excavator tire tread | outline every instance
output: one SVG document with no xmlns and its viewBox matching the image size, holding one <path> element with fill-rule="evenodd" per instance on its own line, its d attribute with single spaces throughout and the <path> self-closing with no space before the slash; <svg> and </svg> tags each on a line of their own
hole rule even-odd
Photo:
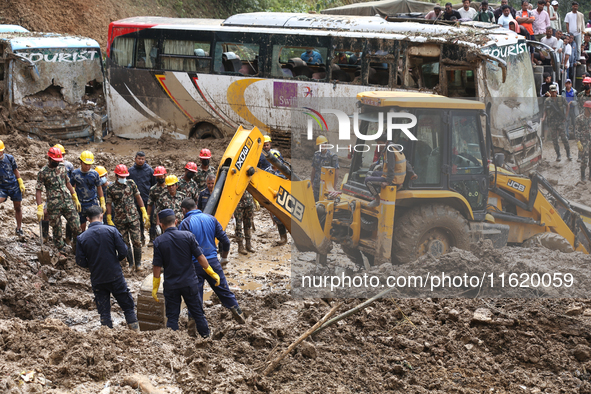
<svg viewBox="0 0 591 394">
<path fill-rule="evenodd" d="M 392 265 L 400 265 L 410 263 L 414 261 L 419 257 L 420 251 L 420 242 L 423 237 L 429 230 L 437 229 L 445 233 L 450 242 L 449 248 L 454 247 L 467 250 L 470 250 L 470 230 L 468 222 L 460 212 L 453 208 L 442 204 L 436 204 L 432 205 L 421 205 L 411 208 L 400 216 L 394 226 L 394 232 L 392 242 Z"/>
</svg>

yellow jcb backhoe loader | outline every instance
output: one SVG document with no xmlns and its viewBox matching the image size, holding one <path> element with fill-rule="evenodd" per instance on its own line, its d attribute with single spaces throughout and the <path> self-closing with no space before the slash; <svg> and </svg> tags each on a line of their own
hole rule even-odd
<svg viewBox="0 0 591 394">
<path fill-rule="evenodd" d="M 427 252 L 435 256 L 446 253 L 453 247 L 468 249 L 481 239 L 491 239 L 496 247 L 522 243 L 532 237 L 545 233 L 557 233 L 575 250 L 587 253 L 591 244 L 591 235 L 583 221 L 590 221 L 591 208 L 569 202 L 559 195 L 543 177 L 536 173 L 529 177 L 518 175 L 503 168 L 503 154 L 494 154 L 488 118 L 483 103 L 428 94 L 403 92 L 365 92 L 358 95 L 360 110 L 359 132 L 366 136 L 387 131 L 386 114 L 391 111 L 414 115 L 417 124 L 410 129 L 413 139 L 400 129 L 392 129 L 392 141 L 402 147 L 417 176 L 414 180 L 406 179 L 403 187 L 387 186 L 381 190 L 381 203 L 377 208 L 367 207 L 372 198 L 364 182 L 376 154 L 375 149 L 360 149 L 353 153 L 351 165 L 340 186 L 341 195 L 332 201 L 326 196 L 333 190 L 334 169 L 323 167 L 321 176 L 320 201 L 315 203 L 310 180 L 302 180 L 287 166 L 272 155 L 266 157 L 286 179 L 257 168 L 263 145 L 263 134 L 256 127 L 250 130 L 239 127 L 221 160 L 214 190 L 204 211 L 214 215 L 225 229 L 245 189 L 282 221 L 290 232 L 298 251 L 316 251 L 320 264 L 324 261 L 334 242 L 339 244 L 348 257 L 358 264 L 380 264 L 387 261 L 397 264 L 409 263 Z M 142 330 L 159 328 L 164 326 L 163 303 L 156 304 L 151 297 L 151 279 L 147 278 L 138 297 L 138 316 Z M 368 142 L 360 138 L 356 144 L 363 145 Z"/>
</svg>

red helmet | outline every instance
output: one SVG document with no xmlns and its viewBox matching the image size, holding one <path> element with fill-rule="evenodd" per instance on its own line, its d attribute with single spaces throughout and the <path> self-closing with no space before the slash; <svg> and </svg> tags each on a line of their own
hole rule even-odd
<svg viewBox="0 0 591 394">
<path fill-rule="evenodd" d="M 184 168 L 192 172 L 198 172 L 198 169 L 196 163 L 192 162 L 188 162 Z"/>
<path fill-rule="evenodd" d="M 162 166 L 157 166 L 154 171 L 153 176 L 157 176 L 166 175 L 167 173 L 166 169 Z"/>
<path fill-rule="evenodd" d="M 127 177 L 130 175 L 127 168 L 124 164 L 120 164 L 115 167 L 114 173 L 119 176 L 123 177 Z"/>
<path fill-rule="evenodd" d="M 200 151 L 199 158 L 202 159 L 210 159 L 212 155 L 210 150 L 205 148 Z"/>
<path fill-rule="evenodd" d="M 586 77 L 583 79 L 583 83 L 586 84 L 591 84 L 591 77 Z"/>
<path fill-rule="evenodd" d="M 62 153 L 60 149 L 56 147 L 49 148 L 48 155 L 52 160 L 60 162 L 63 161 L 63 157 Z"/>
<path fill-rule="evenodd" d="M 584 106 L 582 107 L 587 108 L 591 108 L 591 101 L 585 101 Z"/>
</svg>

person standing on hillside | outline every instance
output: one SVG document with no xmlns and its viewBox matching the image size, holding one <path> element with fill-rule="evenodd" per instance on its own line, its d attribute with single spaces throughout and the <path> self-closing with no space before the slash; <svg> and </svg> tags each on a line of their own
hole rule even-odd
<svg viewBox="0 0 591 394">
<path fill-rule="evenodd" d="M 579 3 L 575 1 L 571 3 L 571 12 L 567 13 L 564 20 L 566 27 L 565 26 L 566 31 L 572 35 L 575 43 L 574 47 L 579 54 L 582 43 L 582 34 L 585 30 L 585 26 L 584 15 L 578 11 Z M 574 57 L 576 58 L 572 59 L 571 66 L 577 62 L 578 62 L 578 57 Z M 573 78 L 575 76 L 570 76 Z"/>
<path fill-rule="evenodd" d="M 139 332 L 139 325 L 135 310 L 133 298 L 126 282 L 119 262 L 127 256 L 127 248 L 116 228 L 102 224 L 102 209 L 96 205 L 90 207 L 86 210 L 87 218 L 90 223 L 87 230 L 77 238 L 76 251 L 76 262 L 80 267 L 89 268 L 91 283 L 96 305 L 100 318 L 101 325 L 113 328 L 111 316 L 111 294 L 116 299 L 124 314 L 128 327 L 133 330 Z"/>
<path fill-rule="evenodd" d="M 114 226 L 119 230 L 127 247 L 127 258 L 129 269 L 141 270 L 142 253 L 140 229 L 140 220 L 137 209 L 135 209 L 136 203 L 140 208 L 144 224 L 149 227 L 149 216 L 143 204 L 140 193 L 134 181 L 128 178 L 129 174 L 127 167 L 122 164 L 118 164 L 114 172 L 118 180 L 110 186 L 107 192 L 107 224 Z"/>
<path fill-rule="evenodd" d="M 201 165 L 194 178 L 197 185 L 198 192 L 202 191 L 206 186 L 206 179 L 209 174 L 213 174 L 215 176 L 217 172 L 216 168 L 210 165 L 212 154 L 209 149 L 201 149 L 199 156 Z"/>
<path fill-rule="evenodd" d="M 39 172 L 37 176 L 36 192 L 37 214 L 38 221 L 42 221 L 46 215 L 53 230 L 53 239 L 55 247 L 65 253 L 65 245 L 62 232 L 61 223 L 61 216 L 64 216 L 72 228 L 74 239 L 80 232 L 80 228 L 79 215 L 76 213 L 81 211 L 81 206 L 76 193 L 71 185 L 67 176 L 65 167 L 58 164 L 64 159 L 61 152 L 58 148 L 52 147 L 48 153 L 48 164 L 43 167 Z M 45 187 L 47 202 L 47 212 L 45 215 L 42 197 L 42 192 Z"/>
<path fill-rule="evenodd" d="M 18 167 L 14 158 L 12 155 L 4 153 L 5 149 L 4 143 L 0 139 L 0 204 L 5 202 L 9 196 L 13 203 L 16 223 L 17 225 L 15 233 L 19 236 L 24 236 L 22 229 L 22 196 L 25 191 L 25 186 L 18 170 Z"/>
<path fill-rule="evenodd" d="M 153 175 L 153 169 L 146 161 L 145 153 L 139 150 L 136 154 L 134 161 L 135 161 L 134 165 L 129 168 L 129 175 L 128 179 L 134 181 L 139 191 L 144 207 L 148 206 L 148 202 L 150 194 L 150 189 L 157 183 Z M 152 223 L 152 226 L 147 229 L 149 232 L 149 239 L 152 243 L 155 233 L 155 222 L 153 214 L 148 221 Z M 142 245 L 145 245 L 144 223 L 140 220 L 140 227 L 141 241 Z M 136 209 L 139 210 L 140 206 L 136 204 Z"/>
<path fill-rule="evenodd" d="M 100 178 L 97 172 L 90 167 L 94 164 L 94 155 L 89 151 L 83 151 L 79 158 L 81 167 L 72 171 L 72 178 L 69 180 L 79 196 L 82 209 L 79 213 L 79 215 L 81 226 L 81 231 L 85 231 L 86 227 L 86 210 L 92 206 L 101 204 L 100 206 L 104 214 L 106 210 L 105 199 L 103 194 L 103 190 L 100 186 Z"/>
</svg>

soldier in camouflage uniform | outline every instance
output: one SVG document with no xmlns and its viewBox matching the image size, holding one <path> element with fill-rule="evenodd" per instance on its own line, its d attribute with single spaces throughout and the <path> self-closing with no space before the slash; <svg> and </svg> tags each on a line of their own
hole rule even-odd
<svg viewBox="0 0 591 394">
<path fill-rule="evenodd" d="M 74 169 L 74 165 L 70 161 L 66 160 L 66 151 L 63 145 L 57 144 L 53 146 L 57 148 L 62 152 L 63 161 L 61 161 L 58 165 L 65 166 L 68 179 L 72 180 L 72 172 Z M 42 226 L 43 238 L 46 239 L 49 237 L 49 220 L 42 220 Z M 66 229 L 65 238 L 67 244 L 72 240 L 72 230 L 68 222 L 66 225 Z"/>
<path fill-rule="evenodd" d="M 565 126 L 567 104 L 566 99 L 562 96 L 557 96 L 557 85 L 551 85 L 549 89 L 550 97 L 545 98 L 544 107 L 544 114 L 541 121 L 547 120 L 547 125 L 550 130 L 552 140 L 557 157 L 555 161 L 560 161 L 561 157 L 560 148 L 558 142 L 558 138 L 560 137 L 563 143 L 569 160 L 572 160 L 570 152 L 570 147 L 565 134 Z"/>
<path fill-rule="evenodd" d="M 201 162 L 201 166 L 198 171 L 194 178 L 198 188 L 198 192 L 201 192 L 206 186 L 206 179 L 209 174 L 217 175 L 217 171 L 215 167 L 209 165 L 211 157 L 211 153 L 209 149 L 202 149 L 199 156 Z"/>
<path fill-rule="evenodd" d="M 194 162 L 189 162 L 185 167 L 185 173 L 183 177 L 179 181 L 177 190 L 183 193 L 188 197 L 192 199 L 197 203 L 199 196 L 198 185 L 193 179 L 198 171 L 197 166 Z"/>
<path fill-rule="evenodd" d="M 136 270 L 140 270 L 142 257 L 140 225 L 138 211 L 136 207 L 136 203 L 140 208 L 145 226 L 149 228 L 149 217 L 141 199 L 141 195 L 134 181 L 126 178 L 130 175 L 127 168 L 124 164 L 119 164 L 114 171 L 117 177 L 117 181 L 112 184 L 107 190 L 107 195 L 106 200 L 107 224 L 117 228 L 126 244 L 128 252 L 127 257 L 130 270 L 134 268 L 134 261 Z M 133 250 L 130 244 L 130 237 L 133 248 Z"/>
<path fill-rule="evenodd" d="M 254 212 L 255 207 L 253 199 L 249 192 L 245 191 L 234 213 L 234 216 L 236 220 L 235 235 L 238 245 L 238 253 L 245 255 L 249 252 L 254 252 L 251 243 L 251 231 Z M 244 238 L 246 238 L 246 251 L 243 242 Z M 243 224 L 244 226 L 244 231 L 245 237 L 243 234 Z"/>
<path fill-rule="evenodd" d="M 163 194 L 167 192 L 167 189 L 165 183 L 165 179 L 167 173 L 165 167 L 159 166 L 154 169 L 154 176 L 157 182 L 155 185 L 150 188 L 147 204 L 148 205 L 147 210 L 149 217 L 152 217 L 153 210 L 155 219 L 158 224 L 157 216 L 158 210 L 156 209 L 160 199 Z M 151 238 L 149 242 L 148 247 L 153 247 L 153 239 Z M 150 232 L 150 237 L 154 236 Z"/>
<path fill-rule="evenodd" d="M 581 182 L 585 183 L 585 173 L 587 165 L 590 169 L 589 178 L 591 181 L 591 158 L 590 154 L 591 142 L 591 101 L 586 101 L 583 106 L 584 108 L 584 113 L 580 114 L 576 119 L 575 126 L 575 134 L 578 148 L 579 148 L 581 160 L 580 168 L 581 174 Z"/>
<path fill-rule="evenodd" d="M 583 80 L 583 87 L 582 91 L 577 94 L 577 98 L 579 106 L 579 112 L 581 115 L 584 111 L 584 105 L 587 100 L 591 100 L 591 77 L 585 77 Z M 579 152 L 577 161 L 581 163 L 582 156 L 582 152 L 580 149 Z M 576 136 L 576 130 L 575 134 Z M 576 125 L 575 128 L 576 129 Z"/>
<path fill-rule="evenodd" d="M 54 245 L 59 249 L 64 251 L 65 244 L 63 238 L 61 223 L 61 216 L 64 216 L 72 228 L 74 240 L 80 232 L 80 225 L 78 213 L 81 209 L 81 205 L 75 192 L 69 181 L 65 167 L 58 164 L 64 159 L 59 148 L 51 147 L 48 153 L 48 163 L 38 172 L 36 188 L 37 216 L 39 221 L 43 221 L 45 214 L 43 205 L 42 194 L 43 188 L 45 188 L 47 200 L 47 215 L 49 222 L 53 229 Z"/>
<path fill-rule="evenodd" d="M 161 195 L 159 200 L 156 206 L 156 211 L 157 213 L 165 209 L 172 209 L 175 213 L 176 219 L 181 223 L 184 217 L 181 207 L 182 202 L 187 196 L 182 192 L 178 191 L 178 178 L 174 175 L 170 175 L 165 178 L 166 186 L 166 192 Z"/>
</svg>

